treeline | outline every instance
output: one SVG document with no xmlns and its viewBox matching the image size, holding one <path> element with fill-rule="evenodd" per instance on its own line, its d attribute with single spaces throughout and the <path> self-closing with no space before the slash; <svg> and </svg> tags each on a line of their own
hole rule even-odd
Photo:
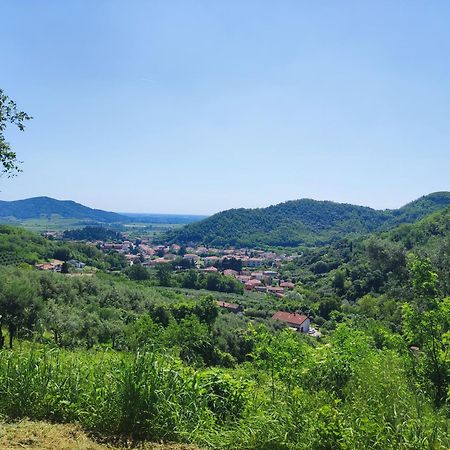
<svg viewBox="0 0 450 450">
<path fill-rule="evenodd" d="M 79 229 L 65 230 L 63 233 L 63 238 L 69 240 L 90 241 L 94 241 L 98 240 L 103 241 L 118 241 L 123 239 L 123 235 L 119 232 L 114 230 L 99 226 L 87 226 Z"/>
<path fill-rule="evenodd" d="M 215 300 L 211 297 L 200 295 L 188 297 L 180 293 L 146 286 L 137 286 L 132 282 L 104 280 L 91 276 L 73 277 L 24 269 L 6 268 L 0 270 L 0 348 L 7 346 L 12 348 L 17 337 L 71 349 L 82 347 L 89 349 L 95 346 L 108 347 L 117 350 L 136 350 L 145 342 L 171 349 L 184 360 L 192 362 L 229 365 L 243 357 L 241 348 L 236 343 L 236 329 L 243 326 L 243 322 L 235 323 L 221 319 L 217 326 L 216 322 L 219 312 Z M 216 338 L 220 335 L 220 343 Z"/>
<path fill-rule="evenodd" d="M 128 266 L 126 259 L 123 255 L 112 251 L 108 253 L 103 252 L 94 246 L 81 243 L 72 243 L 50 240 L 17 227 L 0 225 L 0 266 L 12 265 L 16 266 L 22 263 L 33 265 L 54 258 L 66 261 L 70 259 L 78 259 L 90 266 L 104 270 L 122 270 Z"/>
<path fill-rule="evenodd" d="M 411 223 L 450 205 L 450 194 L 445 192 L 428 195 L 397 210 L 378 211 L 366 207 L 305 199 L 287 202 L 265 208 L 253 209 L 233 209 L 218 213 L 206 219 L 169 232 L 165 236 L 166 241 L 185 244 L 200 243 L 211 246 L 266 247 L 268 246 L 279 247 L 316 246 L 325 245 L 346 237 L 365 234 L 395 227 L 403 223 Z"/>
<path fill-rule="evenodd" d="M 199 290 L 204 289 L 212 291 L 231 293 L 242 294 L 244 290 L 243 284 L 234 278 L 215 272 L 211 273 L 201 272 L 195 269 L 189 268 L 193 265 L 178 258 L 173 263 L 159 264 L 155 268 L 149 269 L 139 264 L 133 264 L 124 271 L 129 278 L 136 281 L 148 281 L 158 286 L 171 287 L 179 287 Z M 187 264 L 184 270 L 180 269 L 182 261 Z"/>
<path fill-rule="evenodd" d="M 98 222 L 107 224 L 118 223 L 126 223 L 132 221 L 129 217 L 114 213 L 90 208 L 73 201 L 62 201 L 47 197 L 37 197 L 14 201 L 0 201 L 0 217 L 13 218 L 21 220 L 32 219 L 38 219 L 44 216 L 50 219 L 55 215 L 61 218 L 78 219 L 81 221 Z"/>
</svg>

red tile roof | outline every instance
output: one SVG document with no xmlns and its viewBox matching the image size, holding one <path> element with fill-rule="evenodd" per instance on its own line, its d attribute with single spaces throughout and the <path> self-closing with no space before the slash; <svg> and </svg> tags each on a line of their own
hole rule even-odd
<svg viewBox="0 0 450 450">
<path fill-rule="evenodd" d="M 251 279 L 247 281 L 246 284 L 251 285 L 259 285 L 263 283 L 259 280 L 255 279 Z"/>
<path fill-rule="evenodd" d="M 229 276 L 237 275 L 238 273 L 238 272 L 232 269 L 225 269 L 223 272 L 224 275 Z"/>
<path fill-rule="evenodd" d="M 221 307 L 232 310 L 237 310 L 239 309 L 239 305 L 226 302 L 222 301 L 216 301 L 216 304 L 220 307 Z"/>
<path fill-rule="evenodd" d="M 284 288 L 283 287 L 275 286 L 269 286 L 267 289 L 271 292 L 284 292 Z"/>
<path fill-rule="evenodd" d="M 272 317 L 272 319 L 277 320 L 278 320 L 291 324 L 299 326 L 309 318 L 305 315 L 296 313 L 292 313 L 281 311 L 277 311 Z"/>
</svg>

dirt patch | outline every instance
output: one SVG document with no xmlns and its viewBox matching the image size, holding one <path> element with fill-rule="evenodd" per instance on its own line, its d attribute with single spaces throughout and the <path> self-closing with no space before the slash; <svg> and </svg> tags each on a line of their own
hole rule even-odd
<svg viewBox="0 0 450 450">
<path fill-rule="evenodd" d="M 200 450 L 196 447 L 179 444 L 165 444 L 143 443 L 133 446 L 115 446 L 98 443 L 91 438 L 78 426 L 69 424 L 51 424 L 44 422 L 21 421 L 12 423 L 0 423 L 0 450 L 7 450 L 27 449 L 40 450 L 122 450 L 132 448 L 143 450 Z"/>
</svg>

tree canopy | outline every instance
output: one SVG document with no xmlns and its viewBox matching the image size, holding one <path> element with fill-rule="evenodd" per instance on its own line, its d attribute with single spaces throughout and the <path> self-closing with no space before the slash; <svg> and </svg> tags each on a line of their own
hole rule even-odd
<svg viewBox="0 0 450 450">
<path fill-rule="evenodd" d="M 24 131 L 25 127 L 25 122 L 33 118 L 27 114 L 27 113 L 19 110 L 15 102 L 6 95 L 2 89 L 0 89 L 0 173 L 12 176 L 21 170 L 17 158 L 16 152 L 11 148 L 10 144 L 6 141 L 5 134 L 8 125 L 15 125 L 20 131 Z"/>
<path fill-rule="evenodd" d="M 337 241 L 345 237 L 351 237 L 390 229 L 404 223 L 413 223 L 436 211 L 442 210 L 450 204 L 450 192 L 437 192 L 423 197 L 397 210 L 375 210 L 367 207 L 324 201 L 305 199 L 285 202 L 265 208 L 247 209 L 242 208 L 223 211 L 203 220 L 169 231 L 164 238 L 168 241 L 180 244 L 199 243 L 212 246 L 269 247 L 323 246 Z"/>
</svg>

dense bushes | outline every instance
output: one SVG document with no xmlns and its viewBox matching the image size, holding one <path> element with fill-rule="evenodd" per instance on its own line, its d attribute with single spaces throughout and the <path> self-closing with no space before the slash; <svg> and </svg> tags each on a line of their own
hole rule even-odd
<svg viewBox="0 0 450 450">
<path fill-rule="evenodd" d="M 129 278 L 135 281 L 146 281 L 151 280 L 152 284 L 168 287 L 179 287 L 198 290 L 205 289 L 212 291 L 231 293 L 242 294 L 244 290 L 243 284 L 234 278 L 217 272 L 213 273 L 208 273 L 200 272 L 196 269 L 180 270 L 174 270 L 178 265 L 179 261 L 174 261 L 173 264 L 166 263 L 160 264 L 154 269 L 149 269 L 139 264 L 135 264 L 127 268 L 124 272 Z"/>
<path fill-rule="evenodd" d="M 369 295 L 361 298 L 355 306 L 347 305 L 347 316 L 327 312 L 335 329 L 319 341 L 284 328 L 264 326 L 264 319 L 221 313 L 210 296 L 190 297 L 174 290 L 150 287 L 132 282 L 123 277 L 71 277 L 28 270 L 4 269 L 0 273 L 0 312 L 5 325 L 3 334 L 12 323 L 14 333 L 23 338 L 14 351 L 0 350 L 0 410 L 5 417 L 77 422 L 101 435 L 190 442 L 209 448 L 264 449 L 397 449 L 448 448 L 450 444 L 449 396 L 450 362 L 448 358 L 449 300 L 442 297 L 438 277 L 429 260 L 408 257 L 408 276 L 411 281 L 411 299 L 401 307 L 399 303 Z M 285 306 L 303 300 L 303 294 L 298 293 L 286 301 Z M 254 308 L 262 299 L 258 297 L 252 300 Z"/>
<path fill-rule="evenodd" d="M 94 241 L 98 240 L 103 241 L 114 241 L 123 239 L 123 235 L 119 232 L 100 226 L 87 226 L 80 229 L 65 230 L 63 233 L 63 238 L 69 240 L 90 241 Z"/>
<path fill-rule="evenodd" d="M 38 235 L 16 227 L 0 225 L 0 266 L 13 265 L 18 265 L 22 263 L 33 265 L 38 262 L 54 258 L 65 260 L 72 258 L 81 260 L 88 265 L 101 269 L 118 270 L 125 268 L 128 264 L 124 256 L 116 252 L 106 254 L 92 245 L 88 245 L 81 243 L 68 243 L 46 239 Z"/>
<path fill-rule="evenodd" d="M 434 409 L 431 402 L 416 385 L 405 368 L 408 356 L 389 349 L 376 350 L 364 335 L 345 326 L 328 345 L 313 351 L 293 333 L 287 332 L 262 352 L 253 354 L 253 361 L 232 370 L 196 370 L 184 365 L 177 359 L 155 350 L 139 352 L 135 355 L 111 351 L 91 352 L 25 348 L 14 352 L 0 351 L 0 408 L 4 417 L 43 419 L 61 422 L 78 422 L 88 429 L 103 435 L 125 436 L 143 439 L 193 442 L 205 447 L 234 449 L 324 449 L 332 448 L 353 449 L 370 448 L 377 449 L 446 448 L 450 445 L 449 420 L 444 410 Z M 334 377 L 334 381 L 323 386 L 320 379 L 341 371 L 343 363 L 345 376 Z M 257 330 L 254 338 L 262 345 L 267 343 L 264 330 Z M 288 356 L 296 353 L 303 358 Z"/>
</svg>

